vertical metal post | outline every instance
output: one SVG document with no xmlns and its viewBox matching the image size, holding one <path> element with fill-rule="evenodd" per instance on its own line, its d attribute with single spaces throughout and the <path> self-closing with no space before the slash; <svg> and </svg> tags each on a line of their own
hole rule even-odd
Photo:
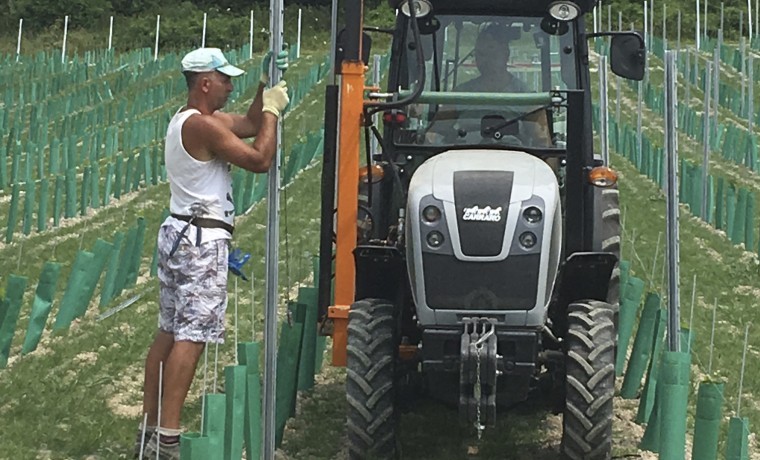
<svg viewBox="0 0 760 460">
<path fill-rule="evenodd" d="M 720 93 L 719 89 L 720 81 L 720 51 L 722 47 L 723 39 L 723 33 L 722 29 L 718 31 L 718 47 L 714 50 L 713 59 L 714 78 L 713 79 L 713 102 L 712 106 L 715 119 L 717 120 L 720 101 L 719 97 Z"/>
<path fill-rule="evenodd" d="M 747 111 L 748 115 L 748 132 L 753 135 L 754 116 L 755 118 L 754 107 L 754 69 L 753 71 L 754 63 L 754 55 L 751 53 L 749 53 L 748 60 L 748 109 Z"/>
<path fill-rule="evenodd" d="M 113 16 L 110 16 L 109 32 L 108 45 L 108 50 L 111 50 L 112 48 L 113 27 Z"/>
<path fill-rule="evenodd" d="M 680 324 L 679 311 L 679 262 L 680 258 L 679 239 L 678 171 L 678 155 L 676 144 L 675 108 L 677 105 L 675 57 L 673 51 L 665 51 L 665 127 L 667 166 L 667 241 L 666 245 L 668 261 L 668 343 L 670 351 L 680 352 L 679 328 Z"/>
<path fill-rule="evenodd" d="M 61 59 L 61 63 L 65 63 L 66 48 L 67 40 L 67 32 L 68 28 L 69 16 L 67 15 L 65 16 L 64 27 L 64 31 L 62 48 Z"/>
<path fill-rule="evenodd" d="M 621 103 L 622 83 L 622 79 L 620 76 L 616 76 L 616 114 L 615 112 L 617 126 L 619 126 L 621 118 Z M 622 13 L 618 11 L 618 31 L 622 31 Z"/>
<path fill-rule="evenodd" d="M 668 49 L 667 43 L 667 4 L 663 2 L 663 8 L 662 29 L 662 33 L 663 49 Z"/>
<path fill-rule="evenodd" d="M 721 2 L 720 22 L 720 26 L 719 30 L 724 30 L 724 2 Z"/>
<path fill-rule="evenodd" d="M 650 13 L 649 17 L 650 23 L 649 27 L 650 39 L 650 44 L 654 43 L 653 42 L 654 36 L 654 0 L 650 0 Z"/>
<path fill-rule="evenodd" d="M 20 20 L 19 18 L 18 37 L 17 41 L 16 58 L 16 62 L 20 61 L 19 60 L 21 45 L 21 41 L 23 25 L 23 18 L 21 18 Z"/>
<path fill-rule="evenodd" d="M 266 234 L 266 275 L 264 340 L 265 344 L 263 404 L 263 441 L 262 452 L 264 460 L 273 460 L 275 452 L 276 416 L 277 336 L 278 312 L 279 300 L 278 296 L 279 226 L 281 151 L 282 127 L 282 117 L 279 118 L 277 134 L 277 149 L 268 176 L 268 222 Z M 270 0 L 270 49 L 274 54 L 283 49 L 283 0 Z M 269 70 L 273 85 L 278 83 L 282 74 L 276 65 L 276 60 L 272 58 Z"/>
<path fill-rule="evenodd" d="M 697 50 L 701 50 L 700 41 L 701 30 L 700 21 L 700 4 L 699 0 L 696 0 L 696 21 L 695 34 L 696 46 Z"/>
<path fill-rule="evenodd" d="M 332 0 L 331 22 L 330 55 L 331 71 L 328 83 L 331 85 L 336 85 L 336 73 L 338 64 L 336 60 L 337 32 L 338 16 L 338 0 Z"/>
<path fill-rule="evenodd" d="M 154 53 L 154 61 L 157 61 L 158 55 L 159 38 L 160 34 L 160 15 L 157 15 L 156 28 L 155 44 Z"/>
<path fill-rule="evenodd" d="M 203 18 L 202 35 L 201 48 L 205 48 L 206 35 L 207 21 L 207 13 L 203 13 Z"/>
<path fill-rule="evenodd" d="M 381 77 L 381 71 L 380 67 L 381 63 L 381 56 L 376 53 L 373 57 L 373 62 L 372 66 L 373 77 L 372 81 L 374 86 L 379 86 Z M 378 155 L 378 148 L 379 146 L 377 138 L 373 135 L 371 135 L 371 145 L 370 143 L 371 158 L 374 158 L 377 153 Z M 372 119 L 372 124 L 376 126 L 377 120 L 377 114 L 373 114 Z"/>
<path fill-rule="evenodd" d="M 601 154 L 604 165 L 609 165 L 608 131 L 608 122 L 609 124 L 608 113 L 607 66 L 607 55 L 601 55 L 599 60 L 600 94 L 600 121 L 601 131 L 600 135 L 601 139 Z"/>
<path fill-rule="evenodd" d="M 250 12 L 249 40 L 249 59 L 252 59 L 253 55 L 253 43 L 254 21 L 254 13 L 252 9 Z"/>
<path fill-rule="evenodd" d="M 607 15 L 608 22 L 608 26 L 607 30 L 610 31 L 612 31 L 612 6 L 611 4 L 607 6 L 607 10 L 608 16 Z"/>
<path fill-rule="evenodd" d="M 597 7 L 595 6 L 593 10 L 593 29 L 594 33 L 597 33 L 598 31 L 598 20 Z"/>
<path fill-rule="evenodd" d="M 748 36 L 750 40 L 750 42 L 753 36 L 753 21 L 752 6 L 751 1 L 753 0 L 747 0 L 748 18 Z"/>
<path fill-rule="evenodd" d="M 708 175 L 709 169 L 710 149 L 709 145 L 710 141 L 711 112 L 710 107 L 711 97 L 710 93 L 712 76 L 712 63 L 707 61 L 705 71 L 706 78 L 704 96 L 704 112 L 703 119 L 704 123 L 703 144 L 703 156 L 702 181 L 702 196 L 700 214 L 703 220 L 707 221 L 708 190 Z"/>
<path fill-rule="evenodd" d="M 296 58 L 300 58 L 301 43 L 302 21 L 302 10 L 300 7 L 298 11 L 297 33 L 297 37 Z"/>
<path fill-rule="evenodd" d="M 678 54 L 679 60 L 680 58 L 681 44 L 681 12 L 682 11 L 678 10 L 677 15 L 677 40 L 676 51 Z"/>
<path fill-rule="evenodd" d="M 651 44 L 649 34 L 649 23 L 648 19 L 649 13 L 648 4 L 648 0 L 644 0 L 644 34 L 645 46 L 648 53 L 651 49 Z"/>
<path fill-rule="evenodd" d="M 685 93 L 685 99 L 687 106 L 690 104 L 691 98 L 691 85 L 692 74 L 691 63 L 691 50 L 687 46 L 686 53 L 686 62 L 684 63 L 685 67 L 685 76 L 687 83 L 685 86 L 686 95 Z"/>
<path fill-rule="evenodd" d="M 705 41 L 707 40 L 708 36 L 707 32 L 708 16 L 707 12 L 708 6 L 708 0 L 704 0 L 704 13 L 702 22 L 704 31 L 703 36 Z"/>
<path fill-rule="evenodd" d="M 740 38 L 740 47 L 741 65 L 740 72 L 741 92 L 740 99 L 739 116 L 743 116 L 746 106 L 745 104 L 746 90 L 746 40 L 742 35 Z"/>
<path fill-rule="evenodd" d="M 643 94 L 643 82 L 639 80 L 638 84 L 637 99 L 637 141 L 636 162 L 636 166 L 640 167 L 642 163 L 643 153 L 642 130 Z"/>
</svg>

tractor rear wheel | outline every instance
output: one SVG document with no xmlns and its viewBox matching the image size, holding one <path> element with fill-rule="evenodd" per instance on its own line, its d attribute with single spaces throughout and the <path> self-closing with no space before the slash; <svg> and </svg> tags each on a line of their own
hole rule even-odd
<svg viewBox="0 0 760 460">
<path fill-rule="evenodd" d="M 612 187 L 601 189 L 601 211 L 602 215 L 601 228 L 601 251 L 614 254 L 618 260 L 615 264 L 609 283 L 607 301 L 613 309 L 613 320 L 617 332 L 620 297 L 621 283 L 619 263 L 621 255 L 621 238 L 622 234 L 621 215 L 619 201 L 619 191 L 616 185 Z"/>
<path fill-rule="evenodd" d="M 376 299 L 367 299 L 355 302 L 350 308 L 348 329 L 346 389 L 348 406 L 347 422 L 350 459 L 392 459 L 398 457 L 396 432 L 397 418 L 395 406 L 394 377 L 396 353 L 394 306 L 388 301 Z"/>
<path fill-rule="evenodd" d="M 568 306 L 568 332 L 565 340 L 566 352 L 566 397 L 563 421 L 562 453 L 564 459 L 581 460 L 609 459 L 611 454 L 612 437 L 613 402 L 615 375 L 614 365 L 615 361 L 615 340 L 611 306 L 605 302 L 592 300 L 572 303 Z"/>
</svg>

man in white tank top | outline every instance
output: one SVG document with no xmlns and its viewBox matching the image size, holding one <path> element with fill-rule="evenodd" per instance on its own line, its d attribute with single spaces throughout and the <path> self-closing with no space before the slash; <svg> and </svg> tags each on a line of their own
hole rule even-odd
<svg viewBox="0 0 760 460">
<path fill-rule="evenodd" d="M 200 356 L 206 343 L 223 343 L 225 313 L 227 301 L 228 244 L 233 232 L 234 208 L 230 170 L 232 164 L 252 172 L 267 172 L 276 151 L 277 120 L 289 102 L 285 81 L 267 90 L 270 54 L 264 60 L 261 83 L 245 116 L 220 112 L 234 88 L 231 78 L 243 74 L 243 70 L 229 64 L 218 48 L 200 48 L 189 53 L 182 59 L 182 69 L 188 84 L 188 103 L 174 115 L 167 130 L 165 153 L 167 175 L 170 185 L 170 215 L 160 228 L 157 242 L 160 289 L 159 308 L 159 328 L 146 358 L 143 409 L 148 424 L 141 428 L 136 441 L 135 455 L 139 456 L 141 443 L 145 442 L 144 458 L 154 458 L 160 449 L 160 458 L 179 459 L 180 414 Z M 161 420 L 158 420 L 159 364 L 163 362 L 163 392 L 161 400 Z M 278 69 L 287 68 L 287 52 L 277 55 Z M 251 145 L 242 140 L 255 136 Z"/>
</svg>

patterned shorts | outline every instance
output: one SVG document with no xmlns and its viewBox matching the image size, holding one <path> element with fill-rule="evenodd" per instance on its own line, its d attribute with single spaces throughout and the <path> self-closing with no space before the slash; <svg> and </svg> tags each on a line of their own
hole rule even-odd
<svg viewBox="0 0 760 460">
<path fill-rule="evenodd" d="M 168 255 L 180 233 L 170 225 L 165 225 L 160 228 L 157 242 L 158 250 L 158 273 L 160 285 L 159 302 L 159 330 L 175 335 L 175 341 L 224 343 L 225 312 L 227 305 L 228 240 L 222 239 L 209 241 L 196 247 L 185 235 L 171 259 Z"/>
</svg>

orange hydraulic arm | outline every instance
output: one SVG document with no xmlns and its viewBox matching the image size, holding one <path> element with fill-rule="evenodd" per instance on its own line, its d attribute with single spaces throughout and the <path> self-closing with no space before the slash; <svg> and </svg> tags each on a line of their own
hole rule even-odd
<svg viewBox="0 0 760 460">
<path fill-rule="evenodd" d="M 334 304 L 328 308 L 328 317 L 333 321 L 333 365 L 346 366 L 346 357 L 348 314 L 355 295 L 355 272 L 354 251 L 357 239 L 357 218 L 360 147 L 365 86 L 365 65 L 361 58 L 363 13 L 362 1 L 346 1 L 345 13 L 346 21 L 344 57 L 341 67 L 339 131 L 336 189 L 337 197 L 337 211 L 335 223 L 336 244 L 335 259 Z"/>
</svg>

